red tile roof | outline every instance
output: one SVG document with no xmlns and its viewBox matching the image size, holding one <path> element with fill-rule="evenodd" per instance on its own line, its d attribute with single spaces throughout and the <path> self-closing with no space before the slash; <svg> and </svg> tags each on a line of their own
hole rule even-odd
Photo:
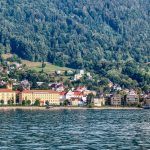
<svg viewBox="0 0 150 150">
<path fill-rule="evenodd" d="M 59 92 L 59 94 L 63 96 L 64 94 L 65 96 L 66 92 Z"/>
<path fill-rule="evenodd" d="M 74 95 L 78 96 L 83 95 L 82 92 L 74 91 Z"/>
<path fill-rule="evenodd" d="M 10 89 L 0 89 L 1 94 L 3 92 L 16 92 Z"/>
</svg>

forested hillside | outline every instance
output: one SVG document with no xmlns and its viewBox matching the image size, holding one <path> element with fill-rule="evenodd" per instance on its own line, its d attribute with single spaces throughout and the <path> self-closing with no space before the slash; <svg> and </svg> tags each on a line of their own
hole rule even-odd
<svg viewBox="0 0 150 150">
<path fill-rule="evenodd" d="M 114 67 L 120 69 L 120 74 L 124 73 L 129 76 L 133 76 L 127 72 L 129 62 L 135 65 L 135 71 L 141 66 L 148 71 L 149 67 L 143 64 L 150 62 L 150 0 L 35 0 L 0 0 L 0 49 L 3 53 L 12 52 L 25 59 L 33 61 L 47 61 L 60 66 L 65 66 L 75 68 L 86 68 L 94 70 L 103 75 L 108 71 Z M 124 66 L 128 66 L 125 69 Z"/>
</svg>

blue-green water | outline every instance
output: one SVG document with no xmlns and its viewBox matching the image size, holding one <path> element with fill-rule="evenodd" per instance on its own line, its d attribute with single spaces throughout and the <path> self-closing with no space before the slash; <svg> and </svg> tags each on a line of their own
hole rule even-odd
<svg viewBox="0 0 150 150">
<path fill-rule="evenodd" d="M 47 111 L 29 111 L 17 110 L 15 111 L 0 111 L 0 150 L 37 150 L 57 150 L 61 149 L 66 150 L 104 150 L 108 149 L 113 150 L 120 149 L 129 150 L 127 149 L 136 150 L 143 150 L 150 149 L 150 110 L 69 110 Z"/>
</svg>

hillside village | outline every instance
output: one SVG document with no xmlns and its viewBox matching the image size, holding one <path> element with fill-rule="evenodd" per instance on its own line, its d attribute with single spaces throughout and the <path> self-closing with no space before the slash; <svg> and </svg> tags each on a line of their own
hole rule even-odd
<svg viewBox="0 0 150 150">
<path fill-rule="evenodd" d="M 21 63 L 21 61 L 17 59 L 13 59 L 3 60 L 1 57 L 0 76 L 0 101 L 1 105 L 34 105 L 43 106 L 47 105 L 66 106 L 86 106 L 91 107 L 96 106 L 94 107 L 111 106 L 132 106 L 141 107 L 144 105 L 150 105 L 150 94 L 148 91 L 147 93 L 140 91 L 137 89 L 129 89 L 121 86 L 110 81 L 105 82 L 105 88 L 104 86 L 105 91 L 100 88 L 88 83 L 93 83 L 97 82 L 95 75 L 82 69 L 77 71 L 69 69 L 65 71 L 57 70 L 53 72 L 48 73 L 44 73 L 43 68 L 44 70 L 44 64 L 41 65 L 41 72 L 38 73 L 31 70 L 28 70 L 26 65 Z"/>
</svg>

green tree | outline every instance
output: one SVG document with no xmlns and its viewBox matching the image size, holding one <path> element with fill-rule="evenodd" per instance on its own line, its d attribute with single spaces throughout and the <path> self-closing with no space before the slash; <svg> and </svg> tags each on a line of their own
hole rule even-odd
<svg viewBox="0 0 150 150">
<path fill-rule="evenodd" d="M 63 106 L 67 106 L 71 104 L 70 103 L 69 100 L 66 99 L 65 101 L 64 99 Z"/>
<path fill-rule="evenodd" d="M 0 101 L 1 105 L 4 105 L 4 100 L 2 100 Z"/>
<path fill-rule="evenodd" d="M 31 100 L 27 100 L 26 103 L 29 107 L 31 104 Z"/>
<path fill-rule="evenodd" d="M 45 103 L 47 107 L 48 106 L 50 105 L 48 99 Z"/>
<path fill-rule="evenodd" d="M 91 106 L 93 102 L 94 97 L 95 96 L 91 93 L 87 95 L 87 106 Z"/>
<path fill-rule="evenodd" d="M 35 106 L 40 106 L 40 100 L 38 99 L 36 99 L 34 105 Z"/>
</svg>

